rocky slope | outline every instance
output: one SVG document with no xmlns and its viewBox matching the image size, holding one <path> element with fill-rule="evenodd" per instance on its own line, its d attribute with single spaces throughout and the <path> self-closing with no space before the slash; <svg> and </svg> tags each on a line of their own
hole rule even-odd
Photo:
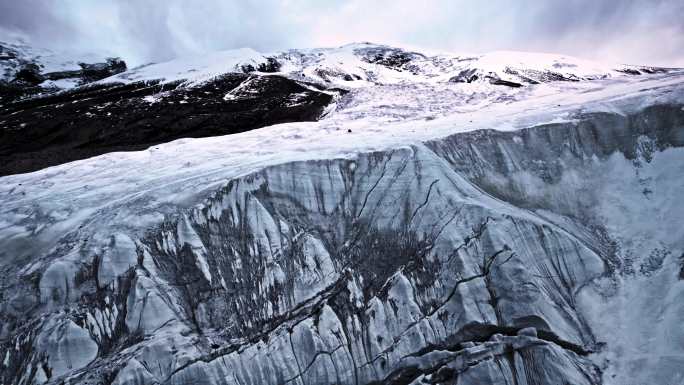
<svg viewBox="0 0 684 385">
<path fill-rule="evenodd" d="M 162 84 L 158 82 L 139 82 L 131 84 L 93 85 L 49 96 L 15 102 L 6 107 L 0 117 L 0 175 L 26 172 L 114 151 L 140 150 L 156 144 L 184 137 L 200 137 L 235 133 L 283 122 L 316 120 L 336 94 L 306 87 L 281 76 L 259 77 L 241 73 L 225 74 L 207 84 L 190 88 L 180 87 L 176 84 Z M 238 88 L 249 83 L 249 89 L 243 91 Z M 234 97 L 229 99 L 224 96 L 232 92 Z"/>
<path fill-rule="evenodd" d="M 684 188 L 684 73 L 675 70 L 637 76 L 613 72 L 575 82 L 555 80 L 515 87 L 494 81 L 449 82 L 464 70 L 450 67 L 437 77 L 426 63 L 411 72 L 407 64 L 428 56 L 366 46 L 323 53 L 253 58 L 252 66 L 280 64 L 279 75 L 224 75 L 217 80 L 198 70 L 173 91 L 195 95 L 202 87 L 234 77 L 309 87 L 307 96 L 329 95 L 331 104 L 320 121 L 281 124 L 227 136 L 176 140 L 141 151 L 107 154 L 29 173 L 0 178 L 0 318 L 0 377 L 3 384 L 481 384 L 677 384 L 684 378 L 683 307 L 678 300 L 684 287 L 684 210 L 679 202 Z M 139 87 L 149 74 L 180 73 L 170 64 L 171 72 L 141 70 L 103 88 Z M 374 77 L 355 79 L 352 69 L 372 65 Z M 153 88 L 181 80 L 163 75 Z M 326 61 L 328 81 L 316 71 Z M 345 82 L 352 83 L 334 95 L 327 94 Z M 202 107 L 190 96 L 187 104 Z M 288 64 L 300 69 L 286 73 Z"/>
</svg>

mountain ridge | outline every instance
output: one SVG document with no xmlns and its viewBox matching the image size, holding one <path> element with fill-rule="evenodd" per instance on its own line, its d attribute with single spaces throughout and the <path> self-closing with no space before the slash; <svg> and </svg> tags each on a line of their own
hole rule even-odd
<svg viewBox="0 0 684 385">
<path fill-rule="evenodd" d="M 359 114 L 376 114 L 379 120 L 399 120 L 434 117 L 481 108 L 494 103 L 507 103 L 542 93 L 560 92 L 559 82 L 579 82 L 628 78 L 634 76 L 672 73 L 677 71 L 647 67 L 622 67 L 618 69 L 564 56 L 544 54 L 527 54 L 517 59 L 518 53 L 497 53 L 475 57 L 445 56 L 430 56 L 381 45 L 354 44 L 328 49 L 291 50 L 266 56 L 250 49 L 225 51 L 199 57 L 180 59 L 130 69 L 100 80 L 59 92 L 5 103 L 0 111 L 0 175 L 27 172 L 112 151 L 137 150 L 178 138 L 223 135 L 286 122 L 318 120 L 334 109 L 345 110 L 349 119 Z M 375 103 L 382 95 L 394 108 L 372 110 L 353 108 L 356 103 Z M 275 113 L 264 113 L 265 106 Z M 430 104 L 420 100 L 430 97 Z"/>
</svg>

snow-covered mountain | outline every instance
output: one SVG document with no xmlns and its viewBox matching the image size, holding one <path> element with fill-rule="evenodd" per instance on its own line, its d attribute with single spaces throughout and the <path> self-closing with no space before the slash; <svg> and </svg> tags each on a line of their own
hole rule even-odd
<svg viewBox="0 0 684 385">
<path fill-rule="evenodd" d="M 249 49 L 239 49 L 138 67 L 68 91 L 5 103 L 0 128 L 0 175 L 32 171 L 49 166 L 114 151 L 142 149 L 179 138 L 214 136 L 240 132 L 279 123 L 317 120 L 324 115 L 346 124 L 360 119 L 379 123 L 431 119 L 459 112 L 476 111 L 492 104 L 503 104 L 550 94 L 562 95 L 566 89 L 579 90 L 593 85 L 585 80 L 615 80 L 671 71 L 666 69 L 602 64 L 559 55 L 501 52 L 477 56 L 448 54 L 431 56 L 391 47 L 369 44 L 351 44 L 340 48 L 297 50 L 263 55 Z"/>
<path fill-rule="evenodd" d="M 242 49 L 219 52 L 205 56 L 181 58 L 167 62 L 142 66 L 104 80 L 101 82 L 130 82 L 163 79 L 166 83 L 182 80 L 189 85 L 198 84 L 228 72 L 246 72 L 277 73 L 301 80 L 350 88 L 382 84 L 395 84 L 403 82 L 482 82 L 495 83 L 499 80 L 520 84 L 534 84 L 559 80 L 574 81 L 611 78 L 621 75 L 662 72 L 667 70 L 651 67 L 604 64 L 561 55 L 506 51 L 477 55 L 464 55 L 450 54 L 428 55 L 388 46 L 366 43 L 355 43 L 336 48 L 293 50 L 268 54 L 263 54 L 250 49 Z"/>
<path fill-rule="evenodd" d="M 11 102 L 0 114 L 4 174 L 56 165 L 30 173 L 0 176 L 0 381 L 4 384 L 457 384 L 678 384 L 684 380 L 684 305 L 678 299 L 684 289 L 684 125 L 684 71 L 602 64 L 556 55 L 503 52 L 484 55 L 429 55 L 373 44 L 355 44 L 333 49 L 295 50 L 265 55 L 246 49 L 144 66 L 56 95 Z"/>
<path fill-rule="evenodd" d="M 76 56 L 33 47 L 19 42 L 0 42 L 0 106 L 17 99 L 49 94 L 65 90 L 96 81 L 126 70 L 126 65 L 121 59 L 104 57 L 100 55 L 90 54 L 80 54 Z"/>
</svg>

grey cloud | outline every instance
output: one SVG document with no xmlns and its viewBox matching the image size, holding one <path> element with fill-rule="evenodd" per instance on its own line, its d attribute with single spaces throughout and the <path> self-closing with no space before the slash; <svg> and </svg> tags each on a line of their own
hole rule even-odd
<svg viewBox="0 0 684 385">
<path fill-rule="evenodd" d="M 506 49 L 557 52 L 590 58 L 635 63 L 684 66 L 684 3 L 680 0 L 572 0 L 558 1 L 536 0 L 492 0 L 485 2 L 458 0 L 374 0 L 227 0 L 184 1 L 180 0 L 100 0 L 96 2 L 81 0 L 46 1 L 28 0 L 0 0 L 0 29 L 23 34 L 36 44 L 58 49 L 71 48 L 115 52 L 135 63 L 164 60 L 175 56 L 248 46 L 263 51 L 300 47 L 342 44 L 353 41 L 371 41 L 410 45 L 443 50 L 477 52 Z"/>
<path fill-rule="evenodd" d="M 55 3 L 48 3 L 38 0 L 22 0 L 18 1 L 6 0 L 0 0 L 0 27 L 8 31 L 23 33 L 30 36 L 34 35 L 39 36 L 58 36 L 67 35 L 73 32 L 74 28 L 68 23 L 63 23 L 55 14 Z"/>
</svg>

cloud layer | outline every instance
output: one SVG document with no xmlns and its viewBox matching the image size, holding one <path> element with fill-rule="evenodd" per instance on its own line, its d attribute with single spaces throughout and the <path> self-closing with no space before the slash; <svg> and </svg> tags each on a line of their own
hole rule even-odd
<svg viewBox="0 0 684 385">
<path fill-rule="evenodd" d="M 251 47 L 263 52 L 298 47 L 334 46 L 354 41 L 369 41 L 453 52 L 482 52 L 504 49 L 563 53 L 587 58 L 626 63 L 684 67 L 684 0 L 553 0 L 491 0 L 484 2 L 457 0 L 209 0 L 61 0 L 0 0 L 0 37 L 20 37 L 35 45 L 61 50 L 96 51 L 119 55 L 135 64 L 222 49 Z"/>
</svg>

